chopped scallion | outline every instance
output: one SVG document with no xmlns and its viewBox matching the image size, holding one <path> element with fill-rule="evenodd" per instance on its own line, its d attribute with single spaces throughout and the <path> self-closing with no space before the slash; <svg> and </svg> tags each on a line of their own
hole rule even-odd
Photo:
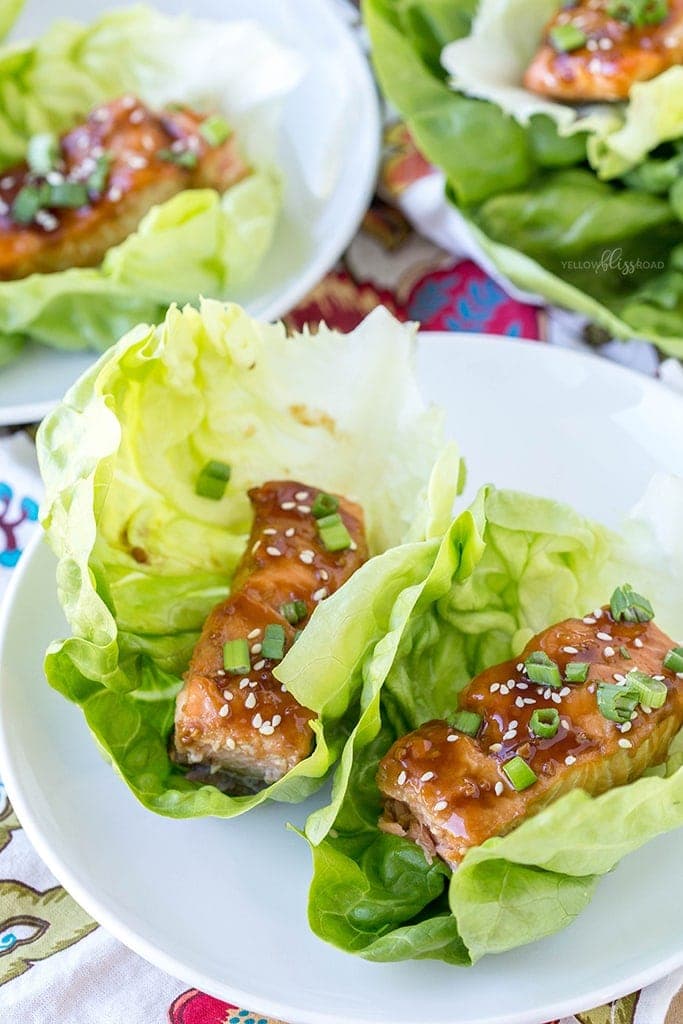
<svg viewBox="0 0 683 1024">
<path fill-rule="evenodd" d="M 279 624 L 268 624 L 265 629 L 261 653 L 263 658 L 274 660 L 280 660 L 284 657 L 285 634 L 284 627 Z"/>
<path fill-rule="evenodd" d="M 474 712 L 464 710 L 460 710 L 452 714 L 448 720 L 449 725 L 460 732 L 471 737 L 475 737 L 478 733 L 481 727 L 483 720 L 482 716 Z"/>
<path fill-rule="evenodd" d="M 570 662 L 565 667 L 565 677 L 567 682 L 572 683 L 580 683 L 586 681 L 590 667 L 589 663 L 583 662 Z"/>
<path fill-rule="evenodd" d="M 637 622 L 647 622 L 654 618 L 654 611 L 650 602 L 643 596 L 635 592 L 628 583 L 616 588 L 610 599 L 610 608 L 612 616 L 615 621 Z"/>
<path fill-rule="evenodd" d="M 22 224 L 29 224 L 34 220 L 36 215 L 45 205 L 47 190 L 46 186 L 26 185 L 16 194 L 11 207 L 11 215 L 15 222 Z"/>
<path fill-rule="evenodd" d="M 225 671 L 231 674 L 241 674 L 248 673 L 250 669 L 250 657 L 248 640 L 241 638 L 226 642 L 223 647 L 223 664 Z"/>
<path fill-rule="evenodd" d="M 33 135 L 29 140 L 27 150 L 27 162 L 34 174 L 44 176 L 54 169 L 60 159 L 60 149 L 58 137 L 52 133 L 47 132 Z"/>
<path fill-rule="evenodd" d="M 623 645 L 619 647 L 619 652 L 622 658 L 626 660 L 632 660 L 631 655 L 627 648 Z"/>
<path fill-rule="evenodd" d="M 551 738 L 555 736 L 559 728 L 560 718 L 558 710 L 554 708 L 546 708 L 544 709 L 536 709 L 532 714 L 530 720 L 530 729 L 535 736 L 542 738 Z"/>
<path fill-rule="evenodd" d="M 610 0 L 606 12 L 612 17 L 637 28 L 660 24 L 668 15 L 669 9 L 667 0 Z"/>
<path fill-rule="evenodd" d="M 157 151 L 157 156 L 161 161 L 172 163 L 185 169 L 192 169 L 196 167 L 198 161 L 197 154 L 188 149 L 177 151 L 170 149 L 162 149 Z"/>
<path fill-rule="evenodd" d="M 515 790 L 521 791 L 529 787 L 537 781 L 537 776 L 524 759 L 519 756 L 515 756 L 501 767 Z"/>
<path fill-rule="evenodd" d="M 336 512 L 339 506 L 339 499 L 333 495 L 321 492 L 316 496 L 311 509 L 313 515 L 317 520 Z"/>
<path fill-rule="evenodd" d="M 45 205 L 49 207 L 60 208 L 79 208 L 88 203 L 88 192 L 84 183 L 65 181 L 60 183 L 48 186 L 46 197 Z"/>
<path fill-rule="evenodd" d="M 294 625 L 307 616 L 307 607 L 306 603 L 300 600 L 295 600 L 281 605 L 280 612 L 282 615 L 290 624 Z"/>
<path fill-rule="evenodd" d="M 535 651 L 528 656 L 524 663 L 524 669 L 528 679 L 534 683 L 553 688 L 559 688 L 563 687 L 563 681 L 557 664 L 542 651 Z"/>
<path fill-rule="evenodd" d="M 577 26 L 573 24 L 562 24 L 554 27 L 549 34 L 549 40 L 554 49 L 560 52 L 570 52 L 582 47 L 586 44 L 588 36 Z"/>
<path fill-rule="evenodd" d="M 683 647 L 673 647 L 665 656 L 663 663 L 664 667 L 675 673 L 683 672 Z"/>
<path fill-rule="evenodd" d="M 110 154 L 106 153 L 102 153 L 96 160 L 96 166 L 86 180 L 86 185 L 88 192 L 95 195 L 99 195 L 104 192 L 107 184 L 112 158 Z"/>
<path fill-rule="evenodd" d="M 351 537 L 346 527 L 338 513 L 332 513 L 317 519 L 319 534 L 323 544 L 327 550 L 332 552 L 346 549 L 350 547 L 351 543 Z"/>
<path fill-rule="evenodd" d="M 200 472 L 195 485 L 195 493 L 199 496 L 209 498 L 213 500 L 219 500 L 223 498 L 231 473 L 231 467 L 227 464 L 217 460 L 209 460 Z"/>
<path fill-rule="evenodd" d="M 655 709 L 662 707 L 666 701 L 668 692 L 665 682 L 654 678 L 643 672 L 633 668 L 627 673 L 625 686 L 638 694 L 640 703 Z"/>
<path fill-rule="evenodd" d="M 639 694 L 628 686 L 616 685 L 600 682 L 597 688 L 597 699 L 598 707 L 603 717 L 622 724 L 629 721 L 639 702 Z"/>
<path fill-rule="evenodd" d="M 205 119 L 199 126 L 199 132 L 210 146 L 219 146 L 228 139 L 232 132 L 230 127 L 226 120 L 220 115 L 214 115 Z"/>
</svg>

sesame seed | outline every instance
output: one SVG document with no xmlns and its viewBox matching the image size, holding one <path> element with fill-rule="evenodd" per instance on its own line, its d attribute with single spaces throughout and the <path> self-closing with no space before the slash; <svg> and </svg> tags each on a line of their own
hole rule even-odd
<svg viewBox="0 0 683 1024">
<path fill-rule="evenodd" d="M 258 685 L 258 681 L 254 680 L 253 680 L 249 682 L 249 686 L 251 689 L 255 689 Z"/>
<path fill-rule="evenodd" d="M 227 737 L 229 738 L 226 738 L 226 745 L 230 750 L 234 750 L 236 746 L 235 740 L 231 737 Z"/>
<path fill-rule="evenodd" d="M 263 534 L 267 536 L 272 536 L 277 534 L 277 530 L 274 528 L 267 528 L 263 530 Z"/>
<path fill-rule="evenodd" d="M 306 501 L 309 497 L 309 492 L 305 491 L 296 492 L 294 496 L 297 501 L 300 502 Z"/>
<path fill-rule="evenodd" d="M 250 649 L 252 654 L 257 654 L 261 653 L 262 649 L 262 644 L 260 643 L 254 643 L 251 647 Z"/>
<path fill-rule="evenodd" d="M 279 726 L 281 723 L 282 719 L 281 715 L 277 714 L 275 715 L 274 715 L 271 721 L 271 724 L 275 727 Z"/>
<path fill-rule="evenodd" d="M 561 724 L 564 729 L 569 729 L 569 721 L 565 719 L 561 719 Z"/>
<path fill-rule="evenodd" d="M 549 699 L 551 698 L 552 692 L 550 688 L 548 688 L 544 691 L 543 695 L 544 699 L 548 700 Z"/>
<path fill-rule="evenodd" d="M 503 736 L 503 740 L 510 740 L 516 738 L 517 733 L 516 730 L 508 730 Z"/>
<path fill-rule="evenodd" d="M 524 669 L 524 663 L 520 662 L 521 663 L 517 663 L 516 668 L 518 672 L 522 672 Z"/>
<path fill-rule="evenodd" d="M 615 653 L 614 648 L 610 646 L 606 646 L 603 650 L 603 653 L 605 657 L 613 657 Z"/>
<path fill-rule="evenodd" d="M 46 232 L 54 231 L 58 227 L 59 221 L 53 214 L 43 210 L 39 210 L 35 215 L 35 220 Z"/>
<path fill-rule="evenodd" d="M 144 111 L 140 108 L 135 108 L 131 113 L 129 117 L 129 121 L 133 124 L 137 124 L 141 122 L 144 118 Z"/>
<path fill-rule="evenodd" d="M 125 95 L 121 101 L 121 105 L 123 109 L 129 110 L 135 107 L 137 103 L 136 99 L 131 95 Z"/>
<path fill-rule="evenodd" d="M 676 674 L 676 678 L 681 679 L 683 679 L 683 672 L 677 672 Z"/>
<path fill-rule="evenodd" d="M 657 681 L 664 681 L 666 677 L 664 675 L 658 674 L 660 675 L 654 675 L 652 678 Z"/>
<path fill-rule="evenodd" d="M 221 668 L 222 669 L 218 669 L 216 674 L 219 676 L 224 676 L 227 674 L 226 673 L 225 669 Z"/>
<path fill-rule="evenodd" d="M 256 713 L 251 720 L 251 724 L 254 728 L 259 729 L 263 723 L 263 719 L 260 713 Z"/>
<path fill-rule="evenodd" d="M 502 782 L 498 781 L 495 785 L 494 789 L 496 796 L 501 796 L 504 791 L 504 786 Z"/>
<path fill-rule="evenodd" d="M 263 669 L 265 665 L 265 660 L 259 660 L 258 662 L 254 664 L 253 668 L 255 669 L 253 670 L 259 671 Z"/>
<path fill-rule="evenodd" d="M 552 693 L 551 695 L 551 699 L 554 703 L 559 704 L 560 704 L 562 699 L 559 693 Z"/>
<path fill-rule="evenodd" d="M 651 707 L 644 704 L 641 704 L 641 709 L 644 713 L 648 715 L 652 713 L 652 709 Z"/>
<path fill-rule="evenodd" d="M 517 720 L 512 719 L 509 723 L 508 728 L 513 730 L 517 729 L 518 725 L 518 720 Z"/>
<path fill-rule="evenodd" d="M 508 687 L 504 684 L 500 686 L 500 691 L 501 695 L 508 695 L 509 691 Z"/>
<path fill-rule="evenodd" d="M 435 776 L 433 771 L 427 771 L 421 775 L 420 781 L 425 782 L 432 780 Z"/>
<path fill-rule="evenodd" d="M 489 746 L 489 752 L 495 752 L 493 753 L 499 752 L 502 748 L 502 744 L 500 743 L 494 743 Z"/>
<path fill-rule="evenodd" d="M 227 717 L 230 713 L 230 708 L 228 704 L 224 704 L 219 710 L 219 715 L 222 717 Z"/>
<path fill-rule="evenodd" d="M 515 687 L 517 682 L 513 679 L 509 679 L 506 684 L 508 688 L 509 691 L 512 691 Z"/>
<path fill-rule="evenodd" d="M 489 688 L 491 693 L 493 693 L 497 692 L 500 688 L 500 684 L 496 682 L 496 683 L 491 684 L 490 688 Z"/>
<path fill-rule="evenodd" d="M 434 811 L 442 811 L 446 809 L 448 805 L 447 801 L 442 799 L 437 802 L 434 806 Z"/>
<path fill-rule="evenodd" d="M 280 508 L 283 510 L 288 511 L 294 509 L 296 506 L 296 502 L 292 501 L 289 501 L 281 503 Z"/>
<path fill-rule="evenodd" d="M 352 540 L 350 546 L 349 545 L 349 550 L 353 551 L 357 550 L 357 544 L 356 542 Z"/>
<path fill-rule="evenodd" d="M 576 761 L 576 757 L 572 755 L 568 755 L 565 759 L 565 764 L 569 766 L 573 765 Z"/>
<path fill-rule="evenodd" d="M 328 591 L 326 587 L 321 587 L 312 594 L 312 601 L 318 602 L 324 599 L 328 595 Z"/>
<path fill-rule="evenodd" d="M 9 211 L 9 206 L 4 200 L 0 200 L 0 215 L 6 215 Z"/>
<path fill-rule="evenodd" d="M 536 699 L 529 697 L 523 699 L 524 706 L 533 705 L 536 703 Z"/>
<path fill-rule="evenodd" d="M 282 552 L 276 547 L 272 546 L 268 546 L 266 549 L 267 554 L 273 557 L 277 557 L 281 556 Z"/>
<path fill-rule="evenodd" d="M 234 697 L 233 693 L 229 690 L 225 690 L 224 692 L 223 690 L 223 698 L 227 701 L 231 701 Z"/>
<path fill-rule="evenodd" d="M 271 723 L 265 722 L 258 732 L 263 735 L 272 735 L 275 731 Z"/>
<path fill-rule="evenodd" d="M 590 683 L 587 688 L 588 692 L 593 693 L 595 692 L 596 687 L 594 683 Z"/>
<path fill-rule="evenodd" d="M 522 690 L 526 690 L 528 689 L 528 685 L 527 683 L 522 681 L 518 681 L 516 685 L 518 689 Z"/>
<path fill-rule="evenodd" d="M 591 625 L 596 624 L 596 619 L 591 616 L 585 616 L 582 621 L 585 624 Z"/>
<path fill-rule="evenodd" d="M 624 683 L 625 681 L 625 677 L 622 673 L 616 672 L 613 675 L 614 680 L 619 683 Z"/>
<path fill-rule="evenodd" d="M 15 183 L 14 177 L 10 176 L 4 176 L 0 181 L 0 186 L 6 189 L 12 188 Z"/>
<path fill-rule="evenodd" d="M 403 769 L 397 777 L 397 783 L 399 786 L 403 786 L 407 779 L 407 773 Z"/>
<path fill-rule="evenodd" d="M 261 540 L 257 540 L 253 545 L 251 549 L 252 554 L 255 554 L 256 552 L 259 548 L 261 544 Z"/>
<path fill-rule="evenodd" d="M 632 729 L 632 725 L 631 721 L 629 721 L 624 723 L 619 727 L 621 732 L 624 733 L 628 732 Z"/>
<path fill-rule="evenodd" d="M 634 646 L 639 649 L 643 647 L 643 642 L 641 638 L 637 637 L 636 637 L 633 642 L 634 642 Z"/>
<path fill-rule="evenodd" d="M 144 169 L 148 164 L 148 160 L 144 157 L 136 154 L 132 154 L 127 157 L 126 162 L 131 169 Z"/>
<path fill-rule="evenodd" d="M 280 688 L 281 690 L 281 692 L 285 693 L 287 692 L 287 688 L 286 684 L 283 683 Z"/>
<path fill-rule="evenodd" d="M 597 608 L 593 610 L 593 616 L 597 621 L 597 619 L 601 619 L 603 616 L 603 611 L 601 608 Z"/>
<path fill-rule="evenodd" d="M 613 40 L 607 37 L 604 37 L 599 40 L 598 45 L 601 50 L 608 50 L 612 49 L 614 45 Z"/>
<path fill-rule="evenodd" d="M 626 738 L 622 738 L 618 740 L 619 747 L 626 749 L 633 747 L 631 741 Z"/>
<path fill-rule="evenodd" d="M 256 705 L 256 697 L 254 693 L 250 692 L 247 696 L 245 700 L 245 707 L 249 709 L 253 709 Z"/>
<path fill-rule="evenodd" d="M 286 530 L 285 531 L 285 537 L 290 538 L 294 536 L 296 531 L 293 527 L 291 527 Z"/>
<path fill-rule="evenodd" d="M 46 176 L 46 181 L 51 185 L 55 185 L 63 183 L 65 179 L 62 173 L 53 170 L 48 172 Z M 95 168 L 95 162 L 92 160 L 84 160 L 80 168 L 87 173 Z"/>
<path fill-rule="evenodd" d="M 309 549 L 305 549 L 300 552 L 299 557 L 300 561 L 305 564 L 309 565 L 313 563 L 315 555 L 313 551 Z"/>
<path fill-rule="evenodd" d="M 141 145 L 146 151 L 151 152 L 155 147 L 155 140 L 150 134 L 146 134 L 141 137 Z"/>
<path fill-rule="evenodd" d="M 458 739 L 458 735 L 454 733 L 447 736 L 447 742 L 456 742 Z"/>
<path fill-rule="evenodd" d="M 251 680 L 247 677 L 240 679 L 239 688 L 243 689 L 249 686 L 250 681 Z"/>
<path fill-rule="evenodd" d="M 257 638 L 261 633 L 261 628 L 254 628 L 247 634 L 247 638 L 251 640 Z"/>
<path fill-rule="evenodd" d="M 612 641 L 613 637 L 609 634 L 603 631 L 598 631 L 596 634 L 597 639 L 604 641 Z"/>
<path fill-rule="evenodd" d="M 594 39 L 589 39 L 586 44 L 586 48 L 590 51 L 595 51 L 598 47 L 598 42 Z"/>
<path fill-rule="evenodd" d="M 311 505 L 302 504 L 297 505 L 297 509 L 300 513 L 305 514 L 310 513 L 311 509 Z"/>
<path fill-rule="evenodd" d="M 578 654 L 578 650 L 576 647 L 567 645 L 562 648 L 563 652 L 571 655 Z"/>
<path fill-rule="evenodd" d="M 123 194 L 121 189 L 117 187 L 112 187 L 107 194 L 107 198 L 113 202 L 117 202 L 121 199 Z"/>
<path fill-rule="evenodd" d="M 520 708 L 524 708 L 524 700 L 521 696 L 517 696 L 515 700 L 515 705 Z"/>
<path fill-rule="evenodd" d="M 559 697 L 564 697 L 568 695 L 571 691 L 569 687 L 563 687 L 559 692 Z"/>
<path fill-rule="evenodd" d="M 635 711 L 631 714 L 630 719 L 632 721 L 636 720 L 637 716 L 637 712 Z"/>
<path fill-rule="evenodd" d="M 319 573 L 320 580 L 327 581 L 329 580 L 329 574 L 326 569 L 321 569 Z"/>
</svg>

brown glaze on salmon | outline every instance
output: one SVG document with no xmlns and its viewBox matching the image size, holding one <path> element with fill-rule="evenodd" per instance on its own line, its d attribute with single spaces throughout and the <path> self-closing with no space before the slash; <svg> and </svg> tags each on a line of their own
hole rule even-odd
<svg viewBox="0 0 683 1024">
<path fill-rule="evenodd" d="M 551 801 L 576 787 L 595 795 L 639 777 L 647 767 L 663 761 L 670 742 L 683 723 L 683 681 L 663 666 L 663 659 L 675 643 L 653 623 L 615 622 L 607 608 L 581 619 L 571 619 L 553 626 L 532 639 L 520 657 L 482 672 L 461 695 L 460 708 L 483 715 L 483 724 L 476 738 L 462 734 L 443 721 L 431 721 L 396 742 L 380 763 L 377 782 L 386 800 L 381 829 L 409 837 L 420 844 L 430 856 L 436 854 L 455 868 L 470 847 L 504 834 Z M 660 710 L 638 707 L 634 719 L 623 726 L 604 717 L 597 706 L 597 682 L 619 683 L 634 668 L 665 681 L 669 694 Z M 563 676 L 568 662 L 589 662 L 587 681 L 553 690 L 531 683 L 525 674 L 523 661 L 534 651 L 543 651 L 556 662 Z M 537 775 L 537 781 L 523 791 L 516 791 L 503 771 L 503 765 L 518 754 Z M 529 728 L 533 711 L 556 707 L 561 723 L 554 738 L 538 739 Z"/>
<path fill-rule="evenodd" d="M 300 706 L 272 675 L 278 662 L 261 657 L 261 645 L 267 624 L 280 624 L 286 633 L 285 651 L 292 645 L 296 630 L 304 628 L 318 603 L 338 589 L 368 557 L 362 509 L 340 496 L 338 512 L 352 539 L 352 547 L 336 552 L 327 551 L 321 541 L 316 520 L 311 510 L 319 489 L 295 482 L 271 482 L 248 492 L 256 514 L 248 546 L 235 576 L 231 595 L 211 612 L 196 646 L 176 705 L 174 758 L 184 764 L 207 767 L 221 785 L 234 790 L 255 790 L 280 778 L 310 753 L 313 741 L 310 722 L 315 713 Z M 223 645 L 229 640 L 247 638 L 251 651 L 251 669 L 248 673 L 228 674 L 223 668 Z M 283 604 L 295 601 L 304 602 L 307 614 L 294 626 L 280 613 Z"/>
<path fill-rule="evenodd" d="M 683 62 L 683 0 L 669 0 L 669 13 L 661 23 L 638 28 L 608 14 L 608 0 L 580 0 L 576 3 L 564 5 L 547 25 L 542 46 L 525 74 L 524 85 L 535 92 L 568 102 L 614 101 L 627 99 L 633 83 L 651 79 L 672 66 Z M 569 52 L 560 52 L 552 45 L 550 33 L 554 27 L 573 24 L 586 35 L 585 45 Z"/>
<path fill-rule="evenodd" d="M 18 224 L 12 215 L 12 205 L 21 188 L 35 181 L 26 162 L 0 173 L 0 280 L 17 279 L 37 272 L 44 273 L 100 265 L 108 249 L 118 244 L 134 232 L 149 209 L 186 189 L 207 187 L 223 192 L 251 172 L 240 154 L 233 134 L 218 146 L 210 146 L 199 130 L 205 117 L 186 109 L 168 110 L 155 114 L 133 96 L 125 96 L 95 108 L 86 121 L 61 137 L 59 169 L 51 173 L 53 183 L 65 181 L 85 183 L 101 157 L 109 158 L 109 172 L 103 193 L 90 195 L 87 203 L 77 208 L 51 208 L 43 210 L 31 224 Z M 177 156 L 188 152 L 196 157 L 195 165 L 186 167 L 167 159 L 169 152 Z"/>
</svg>

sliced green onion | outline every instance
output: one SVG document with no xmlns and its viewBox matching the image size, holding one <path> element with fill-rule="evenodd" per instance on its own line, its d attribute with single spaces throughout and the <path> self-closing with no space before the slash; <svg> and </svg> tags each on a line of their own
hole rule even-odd
<svg viewBox="0 0 683 1024">
<path fill-rule="evenodd" d="M 219 500 L 223 498 L 231 473 L 231 467 L 227 464 L 217 460 L 209 460 L 200 472 L 195 485 L 195 493 L 199 496 L 215 500 Z"/>
<path fill-rule="evenodd" d="M 38 133 L 29 139 L 27 150 L 27 161 L 30 168 L 36 175 L 46 175 L 57 166 L 60 156 L 60 147 L 58 137 L 52 133 Z"/>
<path fill-rule="evenodd" d="M 597 686 L 597 699 L 598 707 L 603 717 L 622 724 L 629 721 L 639 702 L 639 694 L 630 688 L 623 685 L 615 685 L 602 682 Z"/>
<path fill-rule="evenodd" d="M 515 756 L 501 767 L 515 790 L 521 791 L 529 787 L 537 781 L 537 776 L 528 764 L 519 756 Z"/>
<path fill-rule="evenodd" d="M 590 667 L 589 663 L 583 662 L 570 662 L 565 667 L 565 677 L 567 682 L 574 683 L 580 683 L 586 681 Z"/>
<path fill-rule="evenodd" d="M 11 215 L 15 222 L 22 224 L 29 224 L 34 220 L 35 216 L 44 206 L 47 193 L 45 186 L 26 185 L 16 194 L 11 207 Z"/>
<path fill-rule="evenodd" d="M 196 167 L 198 161 L 197 154 L 190 150 L 175 151 L 171 149 L 162 149 L 156 152 L 157 157 L 163 161 L 171 163 L 186 169 L 191 169 Z"/>
<path fill-rule="evenodd" d="M 530 720 L 530 728 L 534 735 L 541 738 L 550 738 L 556 735 L 559 728 L 560 718 L 558 710 L 554 708 L 546 708 L 544 709 L 536 709 L 532 714 Z"/>
<path fill-rule="evenodd" d="M 581 48 L 586 44 L 588 37 L 579 27 L 573 24 L 564 24 L 554 27 L 549 34 L 549 40 L 554 49 L 560 52 L 569 52 Z"/>
<path fill-rule="evenodd" d="M 317 519 L 318 530 L 323 544 L 328 551 L 337 551 L 349 548 L 351 544 L 351 537 L 346 527 L 338 513 L 333 513 Z"/>
<path fill-rule="evenodd" d="M 654 611 L 650 602 L 643 596 L 635 592 L 628 583 L 616 588 L 610 599 L 610 608 L 612 616 L 615 621 L 637 622 L 647 622 L 654 618 Z"/>
<path fill-rule="evenodd" d="M 655 679 L 647 674 L 637 669 L 633 669 L 628 672 L 625 685 L 638 694 L 640 703 L 654 709 L 662 707 L 666 701 L 668 693 L 667 687 L 664 681 Z"/>
<path fill-rule="evenodd" d="M 110 168 L 112 161 L 111 155 L 107 153 L 102 153 L 96 160 L 96 166 L 86 180 L 86 187 L 89 193 L 100 195 L 105 190 L 109 176 Z"/>
<path fill-rule="evenodd" d="M 524 663 L 524 670 L 529 680 L 534 683 L 554 688 L 561 688 L 564 684 L 557 664 L 542 651 L 535 651 L 528 656 Z"/>
<path fill-rule="evenodd" d="M 631 654 L 626 647 L 623 645 L 619 647 L 619 652 L 622 658 L 626 660 L 632 660 Z"/>
<path fill-rule="evenodd" d="M 659 24 L 666 19 L 669 9 L 667 0 L 610 0 L 606 12 L 612 17 L 638 28 Z"/>
<path fill-rule="evenodd" d="M 248 640 L 241 638 L 226 642 L 223 647 L 223 664 L 225 671 L 231 674 L 242 674 L 250 672 L 250 657 Z"/>
<path fill-rule="evenodd" d="M 673 647 L 665 656 L 663 663 L 664 667 L 675 673 L 683 672 L 683 647 Z"/>
<path fill-rule="evenodd" d="M 88 200 L 88 192 L 84 183 L 65 181 L 58 184 L 49 185 L 45 205 L 49 207 L 60 208 L 79 208 L 87 204 Z"/>
<path fill-rule="evenodd" d="M 313 515 L 317 520 L 336 512 L 339 506 L 339 499 L 332 495 L 322 492 L 316 496 L 311 509 Z"/>
<path fill-rule="evenodd" d="M 460 732 L 471 737 L 476 737 L 481 727 L 483 721 L 483 717 L 477 713 L 465 710 L 460 710 L 452 714 L 448 720 L 449 725 Z"/>
<path fill-rule="evenodd" d="M 221 115 L 214 115 L 205 119 L 199 126 L 199 131 L 210 146 L 218 146 L 227 140 L 232 133 L 232 131 L 227 121 Z"/>
<path fill-rule="evenodd" d="M 207 462 L 202 471 L 215 478 L 228 482 L 231 476 L 231 467 L 230 465 L 219 460 L 211 460 Z"/>
<path fill-rule="evenodd" d="M 261 653 L 263 658 L 274 660 L 280 660 L 284 657 L 285 634 L 284 627 L 279 624 L 268 624 L 265 629 Z"/>
<path fill-rule="evenodd" d="M 300 600 L 284 603 L 279 610 L 282 615 L 290 624 L 294 625 L 307 616 L 307 607 L 306 603 Z"/>
</svg>

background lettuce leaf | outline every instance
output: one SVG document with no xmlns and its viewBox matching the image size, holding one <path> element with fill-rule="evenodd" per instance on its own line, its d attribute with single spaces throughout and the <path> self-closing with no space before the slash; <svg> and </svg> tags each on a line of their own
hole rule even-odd
<svg viewBox="0 0 683 1024">
<path fill-rule="evenodd" d="M 292 651 L 293 663 L 309 664 L 307 701 L 321 716 L 315 752 L 279 783 L 252 797 L 234 799 L 187 780 L 166 755 L 175 695 L 206 615 L 225 595 L 247 541 L 252 516 L 246 490 L 269 479 L 293 478 L 353 497 L 364 507 L 370 550 L 381 554 L 411 530 L 416 551 L 439 544 L 423 538 L 442 521 L 459 482 L 458 461 L 450 447 L 438 461 L 439 500 L 429 486 L 430 469 L 442 447 L 442 415 L 422 404 L 412 369 L 414 327 L 400 324 L 380 308 L 348 336 L 326 329 L 289 336 L 282 325 L 260 325 L 236 306 L 206 300 L 200 308 L 170 309 L 161 327 L 136 327 L 80 379 L 43 423 L 38 436 L 38 453 L 46 491 L 42 521 L 58 558 L 57 591 L 74 635 L 51 646 L 45 664 L 50 684 L 82 707 L 94 735 L 136 796 L 152 810 L 179 816 L 238 813 L 269 797 L 298 801 L 315 787 L 338 754 L 343 717 L 359 696 L 344 672 L 316 673 L 314 653 L 322 635 L 328 645 L 354 627 L 343 589 L 330 598 L 340 615 L 330 635 L 316 614 Z M 230 463 L 233 472 L 224 498 L 214 502 L 195 495 L 198 471 L 213 457 Z M 393 583 L 391 567 L 381 578 L 399 592 L 405 580 L 401 564 Z M 361 585 L 373 566 L 372 561 L 358 571 Z"/>
<path fill-rule="evenodd" d="M 304 831 L 313 853 L 314 874 L 309 897 L 309 919 L 316 934 L 339 947 L 371 959 L 437 958 L 460 965 L 540 938 L 570 923 L 589 901 L 600 875 L 612 869 L 625 854 L 662 832 L 683 824 L 681 737 L 673 742 L 666 767 L 595 799 L 580 791 L 571 792 L 510 833 L 471 850 L 453 876 L 437 861 L 430 865 L 410 841 L 382 834 L 376 827 L 382 801 L 374 779 L 379 759 L 397 737 L 431 719 L 443 717 L 457 705 L 458 693 L 476 673 L 519 652 L 532 634 L 567 616 L 581 614 L 605 600 L 616 583 L 628 578 L 654 598 L 660 625 L 677 636 L 683 621 L 683 605 L 678 584 L 683 566 L 683 546 L 677 526 L 683 509 L 683 480 L 660 476 L 616 535 L 556 502 L 484 487 L 469 511 L 461 515 L 446 534 L 421 582 L 417 560 L 405 590 L 383 614 L 389 624 L 383 637 L 376 641 L 376 622 L 369 623 L 365 652 L 354 654 L 355 673 L 362 675 L 361 719 L 344 750 L 336 772 L 331 804 L 311 814 Z M 347 585 L 346 600 L 352 600 L 355 577 Z"/>
<path fill-rule="evenodd" d="M 108 253 L 101 268 L 72 270 L 0 283 L 0 361 L 10 359 L 27 336 L 54 347 L 105 349 L 137 322 L 160 320 L 170 301 L 194 301 L 200 293 L 223 299 L 252 276 L 271 242 L 280 207 L 280 185 L 272 171 L 280 102 L 298 81 L 302 72 L 299 58 L 275 42 L 255 22 L 214 23 L 187 18 L 170 18 L 142 6 L 106 13 L 88 26 L 59 19 L 34 43 L 16 43 L 0 48 L 0 171 L 23 159 L 29 137 L 37 131 L 63 132 L 85 117 L 94 105 L 131 92 L 155 108 L 169 102 L 184 102 L 200 110 L 221 111 L 228 119 L 256 172 L 221 196 L 212 190 L 187 190 L 149 211 L 136 232 Z"/>
</svg>

